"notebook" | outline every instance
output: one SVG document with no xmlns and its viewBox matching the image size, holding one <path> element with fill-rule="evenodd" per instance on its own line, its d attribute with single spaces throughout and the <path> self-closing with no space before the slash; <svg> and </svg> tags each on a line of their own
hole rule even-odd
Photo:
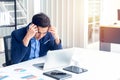
<svg viewBox="0 0 120 80">
<path fill-rule="evenodd" d="M 54 78 L 58 80 L 64 80 L 68 78 L 71 78 L 72 76 L 72 75 L 58 70 L 51 70 L 53 71 L 44 72 L 43 74 L 49 77 Z"/>
<path fill-rule="evenodd" d="M 45 70 L 57 68 L 61 67 L 65 67 L 69 65 L 71 63 L 72 57 L 74 50 L 73 48 L 66 48 L 68 49 L 63 49 L 51 51 L 48 51 L 48 52 L 45 58 L 46 59 L 44 63 L 40 63 L 34 64 L 32 65 L 40 69 Z"/>
</svg>

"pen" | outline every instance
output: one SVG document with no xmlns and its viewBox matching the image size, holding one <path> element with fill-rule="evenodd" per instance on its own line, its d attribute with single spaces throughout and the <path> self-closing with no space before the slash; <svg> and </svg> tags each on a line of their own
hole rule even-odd
<svg viewBox="0 0 120 80">
<path fill-rule="evenodd" d="M 51 40 L 49 38 L 48 40 L 43 43 L 45 44 Z"/>
<path fill-rule="evenodd" d="M 60 72 L 51 72 L 51 75 L 66 75 L 66 73 Z"/>
</svg>

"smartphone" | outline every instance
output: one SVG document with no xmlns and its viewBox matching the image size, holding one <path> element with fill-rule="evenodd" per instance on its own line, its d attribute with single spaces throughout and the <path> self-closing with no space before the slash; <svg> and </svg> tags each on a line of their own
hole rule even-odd
<svg viewBox="0 0 120 80">
<path fill-rule="evenodd" d="M 88 71 L 87 69 L 84 69 L 77 66 L 69 66 L 62 69 L 68 71 L 78 74 L 81 73 Z"/>
</svg>

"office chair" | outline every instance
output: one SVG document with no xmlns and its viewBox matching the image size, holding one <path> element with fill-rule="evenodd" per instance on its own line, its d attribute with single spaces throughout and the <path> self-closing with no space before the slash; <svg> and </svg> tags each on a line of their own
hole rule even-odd
<svg viewBox="0 0 120 80">
<path fill-rule="evenodd" d="M 7 66 L 11 64 L 11 56 L 10 58 L 11 52 L 11 36 L 9 35 L 10 36 L 5 36 L 3 37 L 4 43 L 5 56 L 5 64 L 4 62 L 3 67 Z"/>
</svg>

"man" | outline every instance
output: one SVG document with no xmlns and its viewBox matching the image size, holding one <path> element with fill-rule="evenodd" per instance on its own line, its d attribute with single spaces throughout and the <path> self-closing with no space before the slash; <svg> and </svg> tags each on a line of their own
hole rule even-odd
<svg viewBox="0 0 120 80">
<path fill-rule="evenodd" d="M 61 42 L 54 26 L 53 28 L 50 24 L 50 20 L 48 16 L 43 13 L 39 13 L 39 14 L 34 15 L 32 19 L 32 22 L 26 27 L 13 31 L 11 35 L 12 36 L 11 45 L 11 64 L 15 64 L 21 62 L 32 59 L 39 57 L 41 57 L 47 54 L 48 50 L 53 50 L 62 49 L 62 47 Z"/>
</svg>

